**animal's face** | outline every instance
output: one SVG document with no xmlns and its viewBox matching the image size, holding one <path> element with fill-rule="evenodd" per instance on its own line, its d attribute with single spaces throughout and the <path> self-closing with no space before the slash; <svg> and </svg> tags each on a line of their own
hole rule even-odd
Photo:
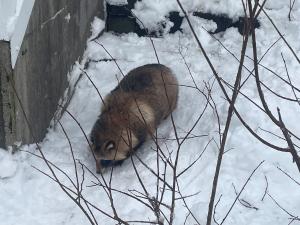
<svg viewBox="0 0 300 225">
<path fill-rule="evenodd" d="M 121 160 L 126 158 L 126 156 L 124 153 L 124 149 L 120 149 L 120 142 L 121 137 L 118 131 L 118 128 L 115 127 L 116 131 L 114 133 L 110 130 L 93 130 L 91 137 L 92 146 L 92 150 L 97 160 Z"/>
<path fill-rule="evenodd" d="M 120 124 L 111 122 L 111 120 L 102 116 L 96 122 L 93 128 L 91 135 L 92 150 L 97 160 L 122 160 L 126 159 L 129 155 L 133 146 L 136 146 L 137 140 L 133 134 L 127 131 L 128 130 L 121 126 Z"/>
</svg>

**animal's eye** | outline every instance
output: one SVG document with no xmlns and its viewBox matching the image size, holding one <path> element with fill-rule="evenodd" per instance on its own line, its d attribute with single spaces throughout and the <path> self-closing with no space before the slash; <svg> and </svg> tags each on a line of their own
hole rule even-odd
<svg viewBox="0 0 300 225">
<path fill-rule="evenodd" d="M 105 149 L 108 151 L 113 150 L 115 147 L 115 142 L 113 141 L 108 141 L 105 146 Z"/>
</svg>

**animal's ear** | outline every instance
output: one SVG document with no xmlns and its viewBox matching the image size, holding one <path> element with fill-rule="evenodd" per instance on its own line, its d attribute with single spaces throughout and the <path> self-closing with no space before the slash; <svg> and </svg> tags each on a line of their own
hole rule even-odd
<svg viewBox="0 0 300 225">
<path fill-rule="evenodd" d="M 105 146 L 105 150 L 110 151 L 114 149 L 115 149 L 116 145 L 115 147 L 115 142 L 111 140 L 112 141 L 108 141 Z"/>
</svg>

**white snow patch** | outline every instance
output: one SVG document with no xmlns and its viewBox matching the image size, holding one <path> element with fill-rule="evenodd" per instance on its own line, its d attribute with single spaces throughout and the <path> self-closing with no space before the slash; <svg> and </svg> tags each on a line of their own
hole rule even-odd
<svg viewBox="0 0 300 225">
<path fill-rule="evenodd" d="M 15 175 L 17 168 L 17 163 L 13 158 L 13 157 L 10 152 L 6 151 L 7 150 L 0 149 L 0 179 L 9 178 Z"/>
<path fill-rule="evenodd" d="M 0 40 L 10 40 L 10 38 L 14 30 L 15 26 L 16 19 L 18 16 L 20 12 L 20 7 L 23 3 L 23 0 L 2 0 L 0 3 Z"/>
<path fill-rule="evenodd" d="M 111 5 L 117 5 L 115 6 L 124 5 L 128 4 L 128 1 L 126 0 L 106 0 L 107 3 Z"/>
<path fill-rule="evenodd" d="M 52 21 L 56 19 L 58 15 L 59 16 L 62 12 L 65 12 L 63 11 L 67 8 L 64 7 L 62 8 L 58 11 L 51 17 L 45 21 L 41 24 L 41 29 L 43 29 L 45 25 Z"/>
<path fill-rule="evenodd" d="M 182 14 L 180 9 L 176 1 L 172 0 L 143 0 L 139 1 L 135 4 L 135 9 L 132 10 L 138 19 L 142 21 L 143 25 L 151 31 L 157 29 L 161 21 L 168 22 L 167 17 L 170 11 L 178 11 Z M 196 12 L 194 11 L 208 12 L 216 14 L 224 14 L 231 18 L 236 19 L 244 14 L 243 7 L 241 1 L 231 0 L 214 0 L 210 1 L 202 0 L 195 1 L 187 0 L 182 0 L 181 2 L 184 8 L 188 12 Z"/>
<path fill-rule="evenodd" d="M 65 16 L 65 20 L 67 21 L 68 24 L 71 18 L 71 14 L 69 13 Z"/>
<path fill-rule="evenodd" d="M 23 40 L 28 23 L 31 13 L 35 0 L 1 0 L 0 5 L 0 40 L 10 41 L 11 53 L 11 58 L 12 66 L 14 67 L 16 62 L 19 51 Z"/>
<path fill-rule="evenodd" d="M 99 35 L 105 28 L 105 21 L 97 17 L 95 17 L 91 25 L 91 30 L 92 34 L 90 38 L 89 39 L 89 40 L 93 39 Z"/>
</svg>

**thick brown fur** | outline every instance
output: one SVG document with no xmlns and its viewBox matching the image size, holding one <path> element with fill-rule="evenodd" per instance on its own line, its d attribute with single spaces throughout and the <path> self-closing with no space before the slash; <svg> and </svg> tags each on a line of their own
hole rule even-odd
<svg viewBox="0 0 300 225">
<path fill-rule="evenodd" d="M 176 107 L 178 96 L 178 84 L 177 80 L 168 67 L 160 64 L 148 64 L 134 69 L 127 74 L 113 91 L 105 97 L 101 113 L 92 130 L 91 135 L 92 149 L 96 159 L 97 173 L 100 169 L 100 160 L 113 161 L 124 160 L 148 138 L 152 136 L 155 130 L 163 119 L 167 118 Z"/>
</svg>

